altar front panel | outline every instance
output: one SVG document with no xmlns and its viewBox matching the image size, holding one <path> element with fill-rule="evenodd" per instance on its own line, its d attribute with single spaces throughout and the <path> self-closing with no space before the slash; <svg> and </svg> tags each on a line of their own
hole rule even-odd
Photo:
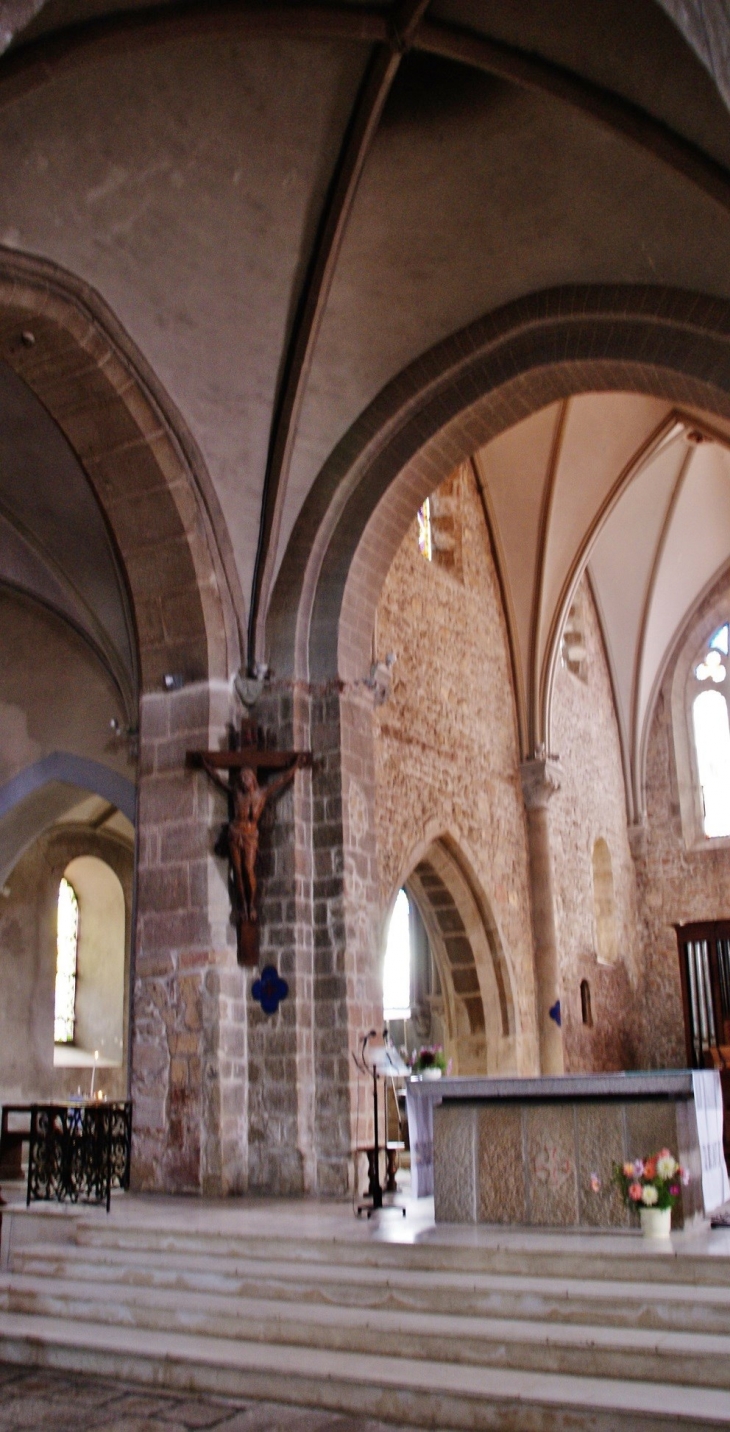
<svg viewBox="0 0 730 1432">
<path fill-rule="evenodd" d="M 675 1211 L 675 1227 L 703 1213 L 701 1158 L 690 1075 L 680 1080 L 670 1074 L 664 1091 L 654 1087 L 659 1076 L 650 1076 L 652 1092 L 642 1096 L 639 1082 L 619 1084 L 616 1094 L 587 1079 L 556 1097 L 552 1087 L 557 1081 L 510 1081 L 512 1089 L 500 1098 L 489 1080 L 482 1081 L 484 1093 L 469 1098 L 466 1090 L 440 1091 L 441 1102 L 434 1101 L 434 1192 L 436 1221 L 551 1227 L 627 1228 L 639 1225 L 635 1214 L 625 1207 L 612 1179 L 614 1163 L 647 1156 L 663 1147 L 671 1148 L 690 1171 L 692 1183 L 683 1190 L 682 1208 Z"/>
</svg>

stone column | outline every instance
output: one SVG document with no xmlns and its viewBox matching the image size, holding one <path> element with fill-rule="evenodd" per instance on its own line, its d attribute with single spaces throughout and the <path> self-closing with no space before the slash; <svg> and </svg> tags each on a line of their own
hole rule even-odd
<svg viewBox="0 0 730 1432">
<path fill-rule="evenodd" d="M 562 1028 L 555 1016 L 559 1014 L 560 988 L 547 803 L 560 786 L 559 769 L 555 763 L 543 758 L 535 758 L 522 764 L 520 770 L 527 820 L 532 915 L 535 950 L 535 972 L 541 1073 L 545 1076 L 564 1072 Z"/>
<path fill-rule="evenodd" d="M 248 1005 L 248 1108 L 249 1188 L 260 1192 L 293 1195 L 317 1191 L 313 1130 L 315 1094 L 314 1071 L 312 864 L 312 773 L 306 769 L 297 773 L 291 786 L 266 810 L 261 823 L 259 866 L 260 969 L 272 964 L 288 985 L 288 993 L 274 1014 L 266 1015 L 251 993 L 259 971 L 247 971 Z M 267 745 L 281 749 L 310 749 L 310 693 L 302 683 L 269 682 L 250 711 Z"/>
<path fill-rule="evenodd" d="M 261 964 L 271 962 L 288 982 L 290 990 L 275 1016 L 266 1016 L 250 998 L 248 1011 L 249 1143 L 250 1186 L 262 1191 L 343 1196 L 352 1188 L 352 1144 L 365 1141 L 368 1133 L 368 1091 L 361 1091 L 358 1122 L 358 1076 L 351 1056 L 369 1027 L 381 1028 L 382 1013 L 376 966 L 377 883 L 373 831 L 372 702 L 365 694 L 344 694 L 339 682 L 316 684 L 274 682 L 267 684 L 252 713 L 268 742 L 281 748 L 311 748 L 315 759 L 313 769 L 299 772 L 292 788 L 264 816 L 261 835 Z"/>
<path fill-rule="evenodd" d="M 140 702 L 140 753 L 137 843 L 137 920 L 133 994 L 132 1095 L 134 1101 L 132 1178 L 135 1188 L 219 1194 L 244 1190 L 246 1175 L 246 1033 L 243 972 L 237 967 L 234 933 L 229 923 L 225 865 L 212 854 L 217 829 L 226 817 L 224 798 L 217 796 L 203 774 L 185 771 L 185 751 L 223 744 L 231 703 L 229 687 L 200 682 L 176 691 L 145 694 Z"/>
</svg>

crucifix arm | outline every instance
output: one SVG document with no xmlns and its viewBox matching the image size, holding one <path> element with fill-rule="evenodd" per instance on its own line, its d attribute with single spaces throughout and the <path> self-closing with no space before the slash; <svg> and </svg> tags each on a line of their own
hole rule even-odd
<svg viewBox="0 0 730 1432">
<path fill-rule="evenodd" d="M 201 763 L 206 773 L 216 787 L 227 796 L 230 794 L 230 784 L 219 776 L 215 768 L 207 760 L 204 755 L 201 759 Z"/>
<path fill-rule="evenodd" d="M 278 776 L 269 781 L 264 788 L 266 799 L 267 801 L 278 794 L 287 785 L 292 781 L 297 770 L 303 766 L 309 763 L 309 758 L 305 753 L 300 753 L 295 758 L 289 769 L 283 772 Z"/>
</svg>

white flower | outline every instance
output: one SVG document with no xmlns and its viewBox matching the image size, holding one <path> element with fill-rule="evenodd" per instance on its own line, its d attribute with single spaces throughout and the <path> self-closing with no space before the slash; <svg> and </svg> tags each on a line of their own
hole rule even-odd
<svg viewBox="0 0 730 1432">
<path fill-rule="evenodd" d="M 678 1165 L 673 1156 L 666 1155 L 658 1158 L 656 1165 L 656 1171 L 657 1175 L 660 1179 L 665 1180 L 672 1178 L 677 1171 Z"/>
<path fill-rule="evenodd" d="M 642 1203 L 647 1206 L 652 1206 L 656 1204 L 658 1200 L 658 1193 L 656 1189 L 653 1185 L 645 1185 L 642 1191 Z"/>
</svg>

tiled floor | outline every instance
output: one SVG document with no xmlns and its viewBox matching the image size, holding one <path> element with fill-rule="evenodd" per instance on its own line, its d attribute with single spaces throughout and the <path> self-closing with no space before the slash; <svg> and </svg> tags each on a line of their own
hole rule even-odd
<svg viewBox="0 0 730 1432">
<path fill-rule="evenodd" d="M 185 1394 L 168 1394 L 83 1375 L 49 1372 L 0 1365 L 0 1432 L 192 1432 L 196 1429 L 209 1429 L 213 1432 L 406 1432 L 402 1429 L 370 1420 L 267 1402 L 240 1401 Z"/>
</svg>

